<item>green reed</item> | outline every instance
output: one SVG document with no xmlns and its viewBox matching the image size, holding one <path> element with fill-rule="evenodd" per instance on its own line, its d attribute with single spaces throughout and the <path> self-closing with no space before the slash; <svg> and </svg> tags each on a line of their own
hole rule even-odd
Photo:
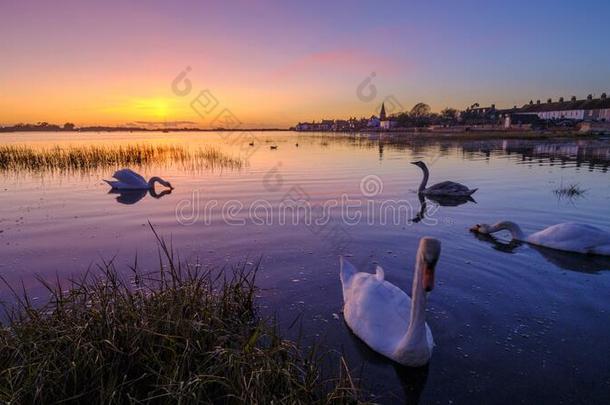
<svg viewBox="0 0 610 405">
<path fill-rule="evenodd" d="M 321 370 L 324 354 L 316 348 L 305 351 L 296 344 L 281 337 L 276 326 L 258 315 L 255 300 L 255 269 L 240 265 L 230 272 L 205 270 L 201 266 L 180 264 L 170 247 L 156 233 L 159 249 L 159 269 L 145 274 L 135 260 L 127 277 L 122 277 L 112 262 L 105 263 L 68 286 L 44 284 L 51 295 L 47 305 L 35 306 L 26 294 L 15 293 L 17 304 L 7 311 L 7 321 L 0 331 L 0 403 L 76 403 L 99 404 L 144 403 L 236 403 L 356 403 L 359 393 L 342 358 L 335 377 L 323 379 Z"/>
</svg>

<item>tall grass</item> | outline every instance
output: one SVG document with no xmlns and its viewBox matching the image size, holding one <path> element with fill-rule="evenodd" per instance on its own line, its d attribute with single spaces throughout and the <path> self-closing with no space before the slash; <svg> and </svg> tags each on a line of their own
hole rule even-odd
<svg viewBox="0 0 610 405">
<path fill-rule="evenodd" d="M 235 268 L 231 273 L 206 271 L 197 266 L 178 264 L 172 251 L 159 237 L 159 271 L 144 274 L 135 261 L 128 278 L 121 277 L 112 262 L 101 264 L 99 276 L 90 271 L 81 281 L 73 281 L 69 287 L 44 283 L 52 297 L 49 304 L 36 308 L 28 297 L 18 293 L 17 308 L 8 312 L 8 322 L 0 332 L 0 403 L 76 403 L 99 404 L 147 403 L 173 404 L 178 403 L 354 403 L 358 394 L 344 361 L 334 379 L 323 380 L 321 376 L 321 355 L 314 350 L 303 352 L 296 344 L 282 338 L 274 326 L 258 316 L 254 299 L 256 270 L 248 270 L 244 267 Z"/>
<path fill-rule="evenodd" d="M 173 145 L 150 145 L 139 144 L 120 146 L 76 146 L 41 148 L 36 148 L 25 145 L 0 145 L 0 171 L 30 171 L 34 172 L 51 171 L 69 172 L 74 171 L 88 171 L 104 168 L 141 166 L 155 164 L 175 163 L 184 165 L 192 169 L 210 169 L 221 168 L 240 169 L 243 164 L 242 160 L 225 154 L 219 150 L 214 148 L 197 149 L 192 151 L 185 147 Z"/>
</svg>

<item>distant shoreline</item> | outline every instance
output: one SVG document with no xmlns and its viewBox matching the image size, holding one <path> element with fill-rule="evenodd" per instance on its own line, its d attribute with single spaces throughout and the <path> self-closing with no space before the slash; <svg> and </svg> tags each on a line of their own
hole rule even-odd
<svg viewBox="0 0 610 405">
<path fill-rule="evenodd" d="M 0 133 L 36 132 L 255 132 L 278 131 L 290 131 L 290 129 L 272 128 L 250 129 L 234 129 L 218 128 L 214 129 L 194 128 L 175 128 L 153 129 L 134 127 L 87 127 L 75 129 L 53 128 L 26 128 L 4 127 L 0 127 Z"/>
<path fill-rule="evenodd" d="M 497 139 L 537 139 L 570 138 L 579 139 L 600 137 L 610 134 L 586 132 L 564 131 L 517 131 L 487 130 L 463 131 L 459 132 L 451 131 L 355 131 L 351 132 L 345 131 L 300 131 L 276 128 L 268 129 L 241 129 L 237 130 L 219 129 L 173 129 L 165 130 L 112 128 L 114 129 L 56 130 L 42 130 L 38 129 L 24 130 L 12 130 L 0 129 L 0 133 L 25 133 L 38 132 L 61 133 L 130 132 L 161 132 L 165 133 L 176 132 L 292 132 L 296 134 L 345 137 L 346 136 L 374 136 L 392 140 L 403 139 L 407 140 L 418 139 L 443 139 L 450 140 Z"/>
</svg>

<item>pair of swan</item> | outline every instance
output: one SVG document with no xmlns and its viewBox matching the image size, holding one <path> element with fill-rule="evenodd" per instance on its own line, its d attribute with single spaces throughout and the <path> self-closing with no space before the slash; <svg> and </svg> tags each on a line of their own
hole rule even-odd
<svg viewBox="0 0 610 405">
<path fill-rule="evenodd" d="M 513 239 L 535 245 L 563 251 L 587 254 L 610 256 L 610 233 L 590 225 L 571 223 L 563 223 L 552 226 L 528 236 L 524 234 L 518 225 L 509 221 L 503 221 L 494 225 L 478 224 L 470 230 L 483 234 L 490 234 L 504 230 L 509 230 Z M 452 181 L 445 181 L 426 188 L 429 177 L 429 171 L 424 162 L 411 162 L 422 169 L 424 176 L 417 193 L 432 199 L 437 198 L 470 198 L 477 189 L 470 189 L 466 186 Z"/>
<path fill-rule="evenodd" d="M 594 255 L 610 256 L 610 232 L 598 228 L 587 224 L 569 223 L 562 223 L 551 226 L 527 236 L 516 223 L 509 221 L 502 221 L 493 225 L 483 224 L 478 224 L 469 229 L 473 232 L 488 235 L 505 230 L 509 232 L 513 240 L 524 242 L 534 245 L 562 251 Z"/>
<path fill-rule="evenodd" d="M 103 180 L 110 185 L 113 190 L 154 190 L 154 186 L 156 182 L 170 189 L 174 189 L 171 183 L 159 177 L 152 177 L 147 181 L 139 174 L 129 169 L 122 169 L 115 172 L 112 177 L 117 181 Z"/>
<path fill-rule="evenodd" d="M 398 287 L 386 281 L 383 269 L 378 266 L 375 274 L 360 272 L 350 263 L 341 256 L 340 261 L 340 275 L 344 304 L 344 319 L 351 330 L 372 349 L 402 365 L 416 367 L 427 364 L 431 356 L 434 344 L 432 334 L 425 320 L 425 311 L 427 295 L 434 287 L 435 268 L 440 256 L 441 248 L 440 242 L 434 238 L 424 237 L 420 241 L 417 253 L 412 288 L 411 299 Z M 487 235 L 504 230 L 509 231 L 514 240 L 562 251 L 599 255 L 610 256 L 610 233 L 590 225 L 571 223 L 565 223 L 554 225 L 527 237 L 518 225 L 509 221 L 503 221 L 494 225 L 478 224 L 470 230 L 483 235 Z"/>
</svg>

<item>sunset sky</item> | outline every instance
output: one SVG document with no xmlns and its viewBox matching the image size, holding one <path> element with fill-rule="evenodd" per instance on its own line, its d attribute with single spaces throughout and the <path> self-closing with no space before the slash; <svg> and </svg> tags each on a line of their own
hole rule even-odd
<svg viewBox="0 0 610 405">
<path fill-rule="evenodd" d="M 222 1 L 16 1 L 0 0 L 0 125 L 44 121 L 59 123 L 70 121 L 78 125 L 186 122 L 190 126 L 207 127 L 216 113 L 227 107 L 246 127 L 285 127 L 304 120 L 371 115 L 385 98 L 391 96 L 407 109 L 419 101 L 429 103 L 434 111 L 449 106 L 464 108 L 474 102 L 508 107 L 540 99 L 597 94 L 610 91 L 610 54 L 608 50 L 610 3 L 606 0 L 562 1 L 355 1 Z M 189 105 L 199 92 L 207 89 L 218 101 L 218 108 L 202 118 Z M 172 92 L 172 80 L 188 66 L 192 91 L 183 97 Z M 358 86 L 374 72 L 375 97 L 358 97 Z"/>
</svg>

